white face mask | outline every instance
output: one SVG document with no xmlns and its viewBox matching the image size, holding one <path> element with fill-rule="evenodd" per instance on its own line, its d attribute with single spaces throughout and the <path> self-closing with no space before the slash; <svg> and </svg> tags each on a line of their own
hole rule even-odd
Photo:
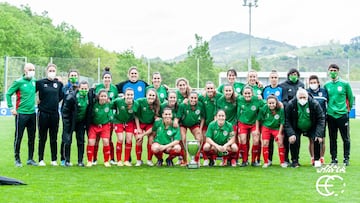
<svg viewBox="0 0 360 203">
<path fill-rule="evenodd" d="M 48 74 L 47 74 L 49 79 L 54 79 L 56 76 L 56 72 L 48 72 Z"/>
<path fill-rule="evenodd" d="M 309 85 L 310 89 L 315 90 L 319 89 L 318 88 L 318 84 L 311 84 Z"/>
<path fill-rule="evenodd" d="M 304 106 L 308 101 L 305 99 L 299 99 L 298 102 L 300 105 Z"/>
<path fill-rule="evenodd" d="M 34 77 L 35 75 L 35 71 L 28 71 L 27 73 L 27 77 L 30 78 Z"/>
</svg>

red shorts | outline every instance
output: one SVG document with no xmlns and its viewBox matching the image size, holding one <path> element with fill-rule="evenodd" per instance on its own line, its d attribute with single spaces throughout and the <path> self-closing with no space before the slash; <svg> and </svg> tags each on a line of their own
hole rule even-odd
<svg viewBox="0 0 360 203">
<path fill-rule="evenodd" d="M 192 132 L 195 128 L 199 128 L 200 126 L 200 124 L 195 124 L 195 125 L 189 127 L 187 126 L 181 125 L 179 126 L 187 129 L 190 129 Z"/>
<path fill-rule="evenodd" d="M 208 128 L 207 124 L 206 126 L 205 124 L 202 129 L 203 132 L 206 132 Z"/>
<path fill-rule="evenodd" d="M 275 138 L 274 139 L 277 141 L 278 140 L 277 135 L 278 137 L 279 130 L 271 129 L 264 126 L 262 126 L 262 139 L 265 140 L 270 140 L 271 136 Z"/>
<path fill-rule="evenodd" d="M 91 124 L 89 129 L 88 138 L 91 139 L 96 139 L 97 136 L 101 136 L 99 137 L 102 138 L 109 139 L 110 138 L 111 128 L 111 124 L 109 123 L 106 124 L 98 125 Z"/>
<path fill-rule="evenodd" d="M 141 128 L 144 132 L 152 128 L 153 127 L 153 123 L 150 124 L 140 123 L 140 130 Z M 134 133 L 136 134 L 137 133 L 137 129 L 134 125 Z"/>
<path fill-rule="evenodd" d="M 130 121 L 127 123 L 123 123 L 113 124 L 113 127 L 116 133 L 123 133 L 125 131 L 127 133 L 134 133 L 135 126 L 135 122 L 134 121 Z"/>
<path fill-rule="evenodd" d="M 241 134 L 248 134 L 254 132 L 256 129 L 256 124 L 246 124 L 239 122 L 238 123 L 238 133 Z"/>
</svg>

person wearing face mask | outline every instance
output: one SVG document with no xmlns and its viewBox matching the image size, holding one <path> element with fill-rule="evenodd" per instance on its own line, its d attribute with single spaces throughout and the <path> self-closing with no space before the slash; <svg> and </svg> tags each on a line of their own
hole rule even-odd
<svg viewBox="0 0 360 203">
<path fill-rule="evenodd" d="M 70 91 L 65 97 L 63 102 L 62 113 L 63 128 L 62 139 L 62 143 L 61 156 L 64 157 L 64 163 L 63 165 L 68 167 L 72 165 L 70 161 L 70 157 L 72 140 L 72 135 L 75 130 L 76 135 L 78 154 L 78 159 L 77 166 L 84 167 L 83 159 L 84 151 L 84 146 L 85 132 L 87 127 L 86 125 L 86 121 L 89 103 L 88 90 L 89 92 L 89 85 L 87 81 L 83 81 L 79 84 L 79 88 L 77 85 L 73 85 L 74 91 Z"/>
<path fill-rule="evenodd" d="M 350 109 L 354 103 L 354 98 L 350 84 L 339 77 L 339 67 L 335 64 L 331 64 L 328 69 L 329 75 L 331 79 L 325 83 L 324 87 L 327 91 L 329 96 L 327 112 L 328 129 L 329 131 L 330 144 L 331 164 L 338 164 L 337 155 L 337 133 L 338 129 L 339 129 L 343 142 L 344 158 L 343 163 L 347 166 L 349 165 L 350 147 L 349 115 L 348 114 Z"/>
<path fill-rule="evenodd" d="M 327 104 L 328 96 L 327 90 L 320 86 L 319 78 L 315 75 L 311 75 L 309 78 L 309 88 L 307 89 L 308 93 L 312 95 L 315 100 L 318 101 L 324 113 L 326 118 Z M 321 148 L 320 155 L 320 159 L 321 165 L 325 163 L 324 157 L 325 149 L 325 138 L 326 132 L 325 134 L 326 128 L 324 131 L 324 135 L 323 142 Z M 315 160 L 314 160 L 313 141 L 314 140 L 310 139 L 309 146 L 309 150 L 311 158 L 311 162 L 313 166 L 314 164 Z M 326 120 L 325 118 L 325 129 L 326 127 Z"/>
<path fill-rule="evenodd" d="M 291 166 L 295 168 L 300 166 L 299 162 L 300 140 L 300 136 L 303 135 L 310 139 L 314 140 L 314 156 L 315 160 L 319 160 L 320 156 L 320 146 L 323 141 L 325 125 L 325 116 L 322 110 L 320 104 L 316 100 L 311 97 L 305 89 L 300 88 L 296 93 L 296 97 L 289 101 L 289 102 L 285 109 L 285 123 L 284 127 L 285 135 L 288 140 L 290 144 L 291 158 L 292 162 Z"/>
<path fill-rule="evenodd" d="M 6 98 L 7 104 L 15 118 L 15 135 L 14 144 L 15 166 L 18 167 L 22 167 L 22 164 L 20 156 L 21 140 L 22 142 L 23 135 L 25 128 L 27 129 L 28 141 L 28 156 L 27 165 L 37 166 L 37 163 L 33 159 L 35 140 L 36 123 L 35 104 L 35 82 L 36 82 L 34 78 L 35 74 L 35 66 L 29 62 L 24 65 L 24 75 L 20 78 L 14 81 L 8 90 L 6 94 Z M 11 98 L 14 93 L 16 93 L 16 105 L 14 106 Z"/>
<path fill-rule="evenodd" d="M 282 97 L 280 101 L 283 103 L 285 110 L 290 100 L 294 98 L 298 89 L 301 88 L 299 87 L 304 88 L 304 83 L 299 80 L 300 76 L 300 74 L 298 70 L 294 68 L 292 68 L 288 71 L 287 76 L 287 80 L 279 84 L 282 90 Z M 287 139 L 285 139 L 286 137 L 291 135 L 285 135 L 284 138 L 285 156 L 285 161 L 289 164 L 290 164 L 289 157 L 288 159 L 289 151 L 289 144 Z M 287 115 L 285 111 L 285 113 L 285 118 Z"/>
<path fill-rule="evenodd" d="M 124 94 L 127 88 L 130 88 L 134 90 L 134 100 L 138 99 L 139 98 L 144 98 L 146 94 L 146 87 L 149 86 L 145 81 L 141 80 L 139 80 L 139 74 L 138 70 L 136 66 L 133 66 L 129 68 L 128 73 L 128 80 L 121 82 L 115 85 L 117 86 L 118 92 Z"/>
<path fill-rule="evenodd" d="M 56 70 L 57 68 L 55 64 L 48 64 L 46 71 L 48 77 L 36 81 L 36 90 L 38 93 L 39 100 L 38 107 L 38 118 L 39 140 L 39 166 L 46 166 L 46 163 L 44 161 L 44 154 L 45 146 L 47 138 L 47 133 L 49 132 L 51 155 L 51 160 L 50 164 L 53 166 L 58 166 L 57 161 L 57 136 L 59 125 L 59 102 L 63 99 L 64 95 L 63 91 L 63 85 L 56 77 Z"/>
</svg>

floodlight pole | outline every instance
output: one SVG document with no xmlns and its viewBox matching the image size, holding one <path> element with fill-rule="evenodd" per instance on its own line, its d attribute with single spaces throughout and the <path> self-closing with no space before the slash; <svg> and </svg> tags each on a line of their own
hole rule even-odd
<svg viewBox="0 0 360 203">
<path fill-rule="evenodd" d="M 244 2 L 243 6 L 248 6 L 249 8 L 249 42 L 248 53 L 249 51 L 248 56 L 248 71 L 250 71 L 252 66 L 251 57 L 251 8 L 254 7 L 256 8 L 258 6 L 257 4 L 258 0 L 244 0 Z"/>
</svg>

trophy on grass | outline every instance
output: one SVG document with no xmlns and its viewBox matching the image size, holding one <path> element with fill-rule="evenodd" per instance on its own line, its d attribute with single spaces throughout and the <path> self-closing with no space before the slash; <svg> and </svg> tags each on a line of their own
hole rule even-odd
<svg viewBox="0 0 360 203">
<path fill-rule="evenodd" d="M 195 169 L 199 168 L 199 166 L 197 162 L 194 159 L 196 155 L 200 150 L 200 142 L 197 140 L 193 140 L 191 141 L 187 141 L 186 144 L 186 148 L 188 155 L 189 153 L 190 161 L 187 166 L 190 169 Z"/>
</svg>

